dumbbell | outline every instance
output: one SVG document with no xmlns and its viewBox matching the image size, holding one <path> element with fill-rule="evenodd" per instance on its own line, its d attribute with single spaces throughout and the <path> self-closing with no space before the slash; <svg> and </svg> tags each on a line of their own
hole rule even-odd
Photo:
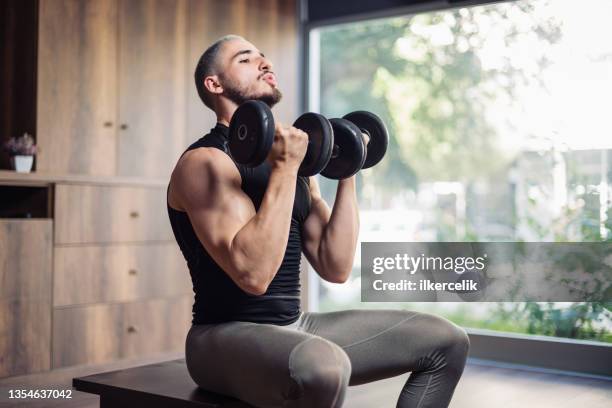
<svg viewBox="0 0 612 408">
<path fill-rule="evenodd" d="M 274 139 L 275 125 L 273 114 L 266 103 L 256 100 L 250 100 L 240 105 L 232 117 L 230 122 L 228 144 L 231 155 L 236 162 L 251 167 L 255 167 L 263 163 L 270 151 Z M 324 116 L 314 113 L 304 113 L 292 125 L 308 134 L 309 141 L 306 154 L 297 173 L 301 176 L 308 177 L 320 173 L 327 165 L 332 155 L 333 131 L 330 123 Z"/>
<path fill-rule="evenodd" d="M 298 175 L 307 177 L 320 173 L 326 177 L 334 179 L 348 178 L 363 168 L 368 168 L 379 162 L 385 154 L 388 143 L 388 134 L 384 123 L 374 114 L 364 111 L 355 111 L 342 118 L 328 120 L 322 115 L 314 113 L 304 113 L 292 125 L 308 134 L 309 140 L 307 151 L 298 171 Z M 268 155 L 274 139 L 275 127 L 272 113 L 267 105 L 261 101 L 251 100 L 240 105 L 232 117 L 230 124 L 228 145 L 230 153 L 236 162 L 251 167 L 259 166 Z M 370 140 L 366 148 L 361 133 L 368 133 Z"/>
<path fill-rule="evenodd" d="M 388 147 L 388 131 L 382 120 L 375 114 L 365 111 L 356 111 L 346 115 L 342 118 L 329 119 L 332 126 L 334 136 L 331 157 L 325 168 L 321 171 L 321 175 L 333 179 L 341 179 L 350 177 L 362 169 L 370 168 L 382 160 Z M 368 134 L 369 138 L 367 147 L 364 143 L 362 133 Z"/>
</svg>

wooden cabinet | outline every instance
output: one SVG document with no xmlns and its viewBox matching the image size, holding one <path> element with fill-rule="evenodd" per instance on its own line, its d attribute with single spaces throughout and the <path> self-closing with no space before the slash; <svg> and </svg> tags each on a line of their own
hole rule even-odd
<svg viewBox="0 0 612 408">
<path fill-rule="evenodd" d="M 118 92 L 117 73 L 117 0 L 44 0 L 39 3 L 38 71 L 37 90 L 37 140 L 40 150 L 37 156 L 37 171 L 42 173 L 112 175 L 116 173 L 117 103 Z"/>
<path fill-rule="evenodd" d="M 186 145 L 186 103 L 187 87 L 192 85 L 187 79 L 187 49 L 188 41 L 187 22 L 188 2 L 184 0 L 121 0 L 119 18 L 120 34 L 119 97 L 119 110 L 120 122 L 118 144 L 118 176 L 136 176 L 169 179 L 173 167 Z"/>
<path fill-rule="evenodd" d="M 3 219 L 0 223 L 0 372 L 0 378 L 15 375 L 46 370 L 50 368 L 51 293 L 52 221 L 48 219 L 27 220 Z"/>
<path fill-rule="evenodd" d="M 64 174 L 115 175 L 168 179 L 174 164 L 186 146 L 187 32 L 188 0 L 44 0 L 40 4 L 37 136 L 40 149 L 37 159 L 37 171 Z"/>
<path fill-rule="evenodd" d="M 40 2 L 37 101 L 38 111 L 37 132 L 40 149 L 37 159 L 37 171 L 64 174 L 111 175 L 168 179 L 179 156 L 186 147 L 213 127 L 216 121 L 214 114 L 200 102 L 193 80 L 193 73 L 199 57 L 212 42 L 223 35 L 231 33 L 242 35 L 262 50 L 272 61 L 284 99 L 273 111 L 279 120 L 290 123 L 298 116 L 298 65 L 296 3 L 289 1 L 228 2 L 217 0 L 46 0 Z"/>
<path fill-rule="evenodd" d="M 184 346 L 185 337 L 191 323 L 193 296 L 190 278 L 186 263 L 174 238 L 167 214 L 166 201 L 166 189 L 164 185 L 117 185 L 78 182 L 80 183 L 56 183 L 54 196 L 55 214 L 53 271 L 53 329 L 52 368 L 81 364 L 96 364 L 129 357 L 141 357 L 161 352 L 180 351 Z"/>
<path fill-rule="evenodd" d="M 0 378 L 80 364 L 94 364 L 132 357 L 148 357 L 158 353 L 182 351 L 191 322 L 193 298 L 192 283 L 186 263 L 173 236 L 166 212 L 165 185 L 161 183 L 125 181 L 104 182 L 73 176 L 74 180 L 66 176 L 64 180 L 42 186 L 19 190 L 12 186 L 2 186 L 1 196 L 10 200 L 0 200 L 0 214 L 13 214 L 17 202 L 26 213 L 49 218 L 31 219 L 0 219 Z M 52 197 L 52 208 L 47 212 L 41 211 Z M 41 185 L 46 183 L 39 176 L 35 181 Z"/>
</svg>

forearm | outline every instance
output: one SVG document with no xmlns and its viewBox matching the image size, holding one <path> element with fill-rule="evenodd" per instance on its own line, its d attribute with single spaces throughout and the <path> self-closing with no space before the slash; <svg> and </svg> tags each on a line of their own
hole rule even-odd
<svg viewBox="0 0 612 408">
<path fill-rule="evenodd" d="M 284 167 L 278 167 L 272 170 L 266 191 L 259 209 L 254 217 L 237 233 L 232 242 L 230 254 L 232 263 L 245 281 L 245 286 L 254 288 L 254 292 L 264 292 L 281 265 L 287 245 L 296 186 L 296 170 Z"/>
<path fill-rule="evenodd" d="M 356 193 L 356 181 L 354 176 L 339 181 L 335 200 L 329 221 L 324 230 L 319 249 L 319 257 L 322 268 L 328 276 L 330 281 L 336 281 L 343 282 L 350 274 L 354 260 L 359 230 L 359 217 Z"/>
</svg>

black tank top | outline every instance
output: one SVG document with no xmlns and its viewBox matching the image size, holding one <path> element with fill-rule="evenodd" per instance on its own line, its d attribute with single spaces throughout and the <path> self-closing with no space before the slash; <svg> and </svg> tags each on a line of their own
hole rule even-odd
<svg viewBox="0 0 612 408">
<path fill-rule="evenodd" d="M 233 281 L 210 256 L 197 237 L 186 212 L 176 210 L 167 205 L 172 230 L 188 266 L 192 281 L 195 297 L 192 324 L 218 323 L 232 321 L 243 321 L 284 325 L 290 324 L 298 319 L 300 312 L 300 283 L 299 279 L 301 252 L 302 226 L 310 210 L 309 178 L 298 176 L 287 247 L 280 267 L 264 295 L 256 296 L 243 291 Z M 258 211 L 270 178 L 271 166 L 266 162 L 257 167 L 251 169 L 235 162 L 242 179 L 241 188 L 249 196 Z M 218 123 L 209 133 L 189 146 L 186 151 L 202 147 L 214 147 L 228 153 L 227 143 L 229 128 Z"/>
</svg>

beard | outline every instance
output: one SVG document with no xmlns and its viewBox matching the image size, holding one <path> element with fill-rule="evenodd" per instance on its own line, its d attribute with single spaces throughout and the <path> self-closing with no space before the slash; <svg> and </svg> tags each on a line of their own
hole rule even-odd
<svg viewBox="0 0 612 408">
<path fill-rule="evenodd" d="M 249 100 L 259 100 L 267 104 L 271 108 L 279 102 L 282 98 L 282 93 L 276 87 L 272 87 L 269 93 L 262 92 L 258 93 L 254 92 L 249 92 L 241 88 L 230 80 L 228 79 L 223 79 L 222 85 L 224 89 L 223 95 L 233 102 L 239 105 Z"/>
</svg>

